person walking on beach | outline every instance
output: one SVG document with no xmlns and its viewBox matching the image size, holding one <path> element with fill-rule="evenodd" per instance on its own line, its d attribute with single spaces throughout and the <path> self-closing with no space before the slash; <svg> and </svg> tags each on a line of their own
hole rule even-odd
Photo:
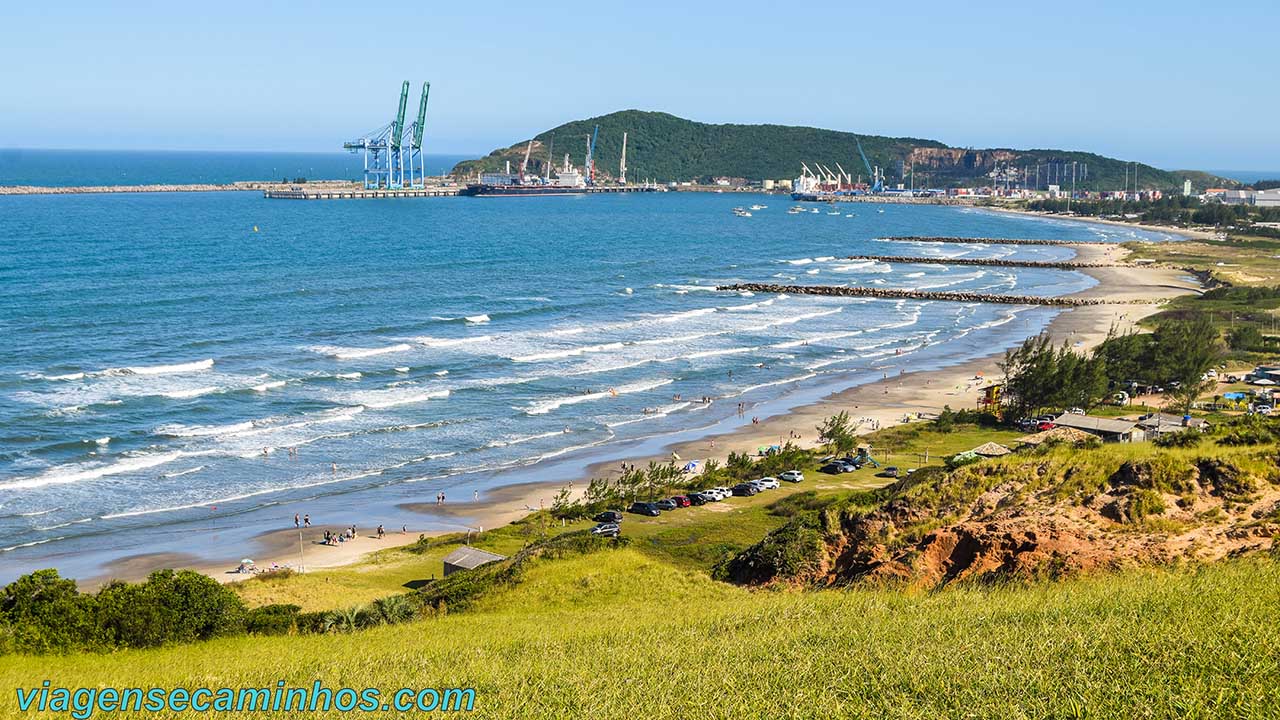
<svg viewBox="0 0 1280 720">
<path fill-rule="evenodd" d="M 303 526 L 309 528 L 311 525 L 309 514 L 303 515 Z"/>
<path fill-rule="evenodd" d="M 300 527 L 300 518 L 299 516 L 296 512 L 293 519 L 295 525 L 295 529 Z"/>
<path fill-rule="evenodd" d="M 476 491 L 473 491 L 473 500 L 477 502 L 478 502 L 478 490 L 474 490 Z"/>
<path fill-rule="evenodd" d="M 376 534 L 378 539 L 383 539 L 385 535 L 384 525 L 380 524 L 377 527 Z"/>
</svg>

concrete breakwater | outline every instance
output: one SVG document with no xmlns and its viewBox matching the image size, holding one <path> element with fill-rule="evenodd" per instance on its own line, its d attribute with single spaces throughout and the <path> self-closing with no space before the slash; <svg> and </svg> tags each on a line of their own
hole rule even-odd
<svg viewBox="0 0 1280 720">
<path fill-rule="evenodd" d="M 1012 245 L 1051 245 L 1104 244 L 1085 241 L 1062 241 L 1046 239 L 989 238 L 985 237 L 920 236 L 891 236 L 877 239 L 889 241 L 920 242 L 949 243 L 997 244 Z"/>
<path fill-rule="evenodd" d="M 858 255 L 846 257 L 850 260 L 861 261 L 871 261 L 900 264 L 921 264 L 1009 267 L 1069 270 L 1087 268 L 1112 267 L 1127 267 L 1127 265 L 1112 263 L 1102 263 L 1071 261 L 1028 261 L 997 259 L 926 257 L 877 255 Z"/>
<path fill-rule="evenodd" d="M 298 187 L 288 183 L 257 181 L 238 181 L 233 183 L 159 184 L 83 186 L 0 186 L 0 195 L 98 194 L 127 193 L 204 192 L 287 190 Z M 332 191 L 358 188 L 358 185 L 349 181 L 309 181 L 305 187 Z"/>
<path fill-rule="evenodd" d="M 817 286 L 756 283 L 717 286 L 717 290 L 728 291 L 745 291 L 775 294 L 800 294 L 839 297 L 868 297 L 872 298 L 951 301 L 957 302 L 1070 307 L 1116 304 L 1131 304 L 1149 302 L 1144 300 L 1119 301 L 1102 298 L 1060 297 L 1051 297 L 964 292 L 932 291 L 853 286 Z"/>
</svg>

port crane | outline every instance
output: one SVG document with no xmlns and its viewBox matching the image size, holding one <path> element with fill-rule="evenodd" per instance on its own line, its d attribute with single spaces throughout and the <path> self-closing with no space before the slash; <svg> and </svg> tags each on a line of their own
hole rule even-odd
<svg viewBox="0 0 1280 720">
<path fill-rule="evenodd" d="M 624 130 L 623 136 L 622 151 L 620 163 L 619 184 L 626 185 L 626 158 L 627 138 L 627 134 Z"/>
<path fill-rule="evenodd" d="M 409 184 L 411 188 L 418 189 L 425 187 L 425 159 L 422 149 L 425 122 L 425 118 L 430 86 L 430 82 L 424 82 L 423 86 L 416 120 L 410 129 L 409 158 Z M 415 167 L 417 172 L 415 177 Z"/>
<path fill-rule="evenodd" d="M 599 126 L 595 125 L 593 133 L 588 138 L 588 144 L 585 162 L 588 178 L 591 184 L 595 185 L 595 168 L 594 155 L 596 143 L 598 136 Z"/>
<path fill-rule="evenodd" d="M 425 83 L 417 120 L 410 133 L 406 133 L 404 122 L 410 85 L 409 81 L 403 81 L 397 114 L 391 122 L 366 133 L 360 138 L 343 143 L 343 148 L 353 153 L 364 152 L 364 189 L 402 189 L 405 184 L 405 165 L 410 165 L 410 186 L 422 187 L 425 182 L 425 166 L 421 148 L 429 83 Z M 418 182 L 415 184 L 413 167 L 415 160 L 418 167 Z M 404 146 L 406 137 L 409 141 L 408 149 Z M 408 163 L 405 156 L 406 151 L 409 156 Z"/>
<path fill-rule="evenodd" d="M 866 156 L 861 146 L 859 138 L 855 135 L 854 137 L 858 152 L 868 173 L 872 180 L 871 193 L 878 194 L 883 191 L 883 181 L 878 168 L 873 169 Z"/>
</svg>

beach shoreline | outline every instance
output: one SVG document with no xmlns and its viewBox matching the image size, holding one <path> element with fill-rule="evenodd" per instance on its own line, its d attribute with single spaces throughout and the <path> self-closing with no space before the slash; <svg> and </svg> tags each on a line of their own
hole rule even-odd
<svg viewBox="0 0 1280 720">
<path fill-rule="evenodd" d="M 339 532 L 350 526 L 316 525 L 301 531 L 291 528 L 263 531 L 252 538 L 251 551 L 217 560 L 181 553 L 137 553 L 110 561 L 101 574 L 83 581 L 86 586 L 100 585 L 110 579 L 136 580 L 157 569 L 176 566 L 193 569 L 226 583 L 253 577 L 233 572 L 243 557 L 253 558 L 258 568 L 285 567 L 310 571 L 356 564 L 373 552 L 415 543 L 422 536 L 433 537 L 504 525 L 550 505 L 557 492 L 566 487 L 577 497 L 593 477 L 616 477 L 622 463 L 644 465 L 650 461 L 665 462 L 675 456 L 703 467 L 709 458 L 723 463 L 730 452 L 754 454 L 762 447 L 789 442 L 805 448 L 816 447 L 816 425 L 842 409 L 858 422 L 860 434 L 937 413 L 947 406 L 956 409 L 977 407 L 978 389 L 999 374 L 998 364 L 1006 347 L 996 352 L 941 368 L 911 372 L 908 359 L 902 366 L 887 367 L 882 378 L 839 391 L 818 400 L 760 416 L 758 422 L 719 432 L 709 429 L 694 439 L 669 442 L 654 453 L 590 463 L 557 479 L 500 486 L 477 497 L 450 500 L 446 504 L 403 502 L 396 507 L 421 515 L 434 529 L 408 526 L 387 528 L 384 538 L 375 538 L 374 527 L 357 527 L 358 538 L 332 547 L 320 543 L 324 531 Z M 1086 350 L 1103 341 L 1112 328 L 1123 332 L 1157 310 L 1164 299 L 1200 290 L 1176 268 L 1123 266 L 1128 251 L 1114 243 L 1074 243 L 1077 261 L 1118 265 L 1080 269 L 1098 282 L 1075 297 L 1114 300 L 1117 304 L 1086 305 L 1060 311 L 1045 330 L 1058 342 L 1068 342 Z"/>
</svg>

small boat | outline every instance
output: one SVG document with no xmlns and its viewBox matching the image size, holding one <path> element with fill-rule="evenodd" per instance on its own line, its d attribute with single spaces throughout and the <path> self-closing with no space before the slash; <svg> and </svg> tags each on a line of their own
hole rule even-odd
<svg viewBox="0 0 1280 720">
<path fill-rule="evenodd" d="M 838 210 L 834 210 L 827 213 L 827 214 L 831 216 L 838 216 L 842 213 Z"/>
<path fill-rule="evenodd" d="M 795 208 L 793 207 L 787 211 L 787 215 L 788 214 L 796 215 L 794 214 L 800 214 L 804 212 L 804 208 Z"/>
<path fill-rule="evenodd" d="M 753 215 L 751 213 L 743 208 L 739 207 L 736 207 L 731 210 L 735 216 L 742 217 L 750 217 Z"/>
<path fill-rule="evenodd" d="M 850 218 L 852 218 L 856 216 L 856 214 L 854 213 L 848 213 L 850 214 L 846 214 L 845 217 Z"/>
<path fill-rule="evenodd" d="M 750 206 L 750 210 L 755 211 L 763 210 L 768 207 L 764 205 L 755 204 Z"/>
<path fill-rule="evenodd" d="M 885 211 L 883 208 L 879 209 L 876 211 L 880 214 L 883 214 Z"/>
<path fill-rule="evenodd" d="M 818 214 L 819 212 L 819 210 L 815 208 L 811 209 L 810 208 L 810 212 L 814 214 Z"/>
</svg>

